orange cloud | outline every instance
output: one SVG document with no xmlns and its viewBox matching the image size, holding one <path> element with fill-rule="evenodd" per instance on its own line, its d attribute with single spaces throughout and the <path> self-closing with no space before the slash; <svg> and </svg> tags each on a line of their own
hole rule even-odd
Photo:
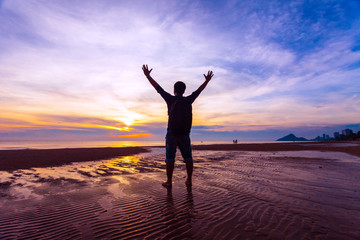
<svg viewBox="0 0 360 240">
<path fill-rule="evenodd" d="M 112 137 L 125 138 L 147 138 L 151 137 L 151 134 L 149 133 L 132 133 L 134 134 L 122 135 L 111 135 Z"/>
</svg>

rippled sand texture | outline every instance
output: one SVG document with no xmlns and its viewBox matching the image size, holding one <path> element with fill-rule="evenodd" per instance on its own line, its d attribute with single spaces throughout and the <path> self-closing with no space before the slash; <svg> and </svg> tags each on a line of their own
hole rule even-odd
<svg viewBox="0 0 360 240">
<path fill-rule="evenodd" d="M 19 170 L 10 173 L 0 172 L 0 239 L 188 239 L 360 239 L 360 158 L 341 153 L 307 151 L 301 152 L 244 152 L 194 151 L 195 160 L 194 185 L 191 191 L 185 188 L 185 165 L 178 159 L 175 171 L 173 190 L 169 191 L 160 185 L 164 177 L 164 149 L 155 149 L 150 153 L 145 153 L 130 157 L 125 157 L 104 161 L 79 163 L 60 167 Z"/>
</svg>

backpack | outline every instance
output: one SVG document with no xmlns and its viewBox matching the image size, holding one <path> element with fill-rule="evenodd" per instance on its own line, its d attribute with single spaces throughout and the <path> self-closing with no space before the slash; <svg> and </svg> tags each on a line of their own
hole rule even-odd
<svg viewBox="0 0 360 240">
<path fill-rule="evenodd" d="M 190 131 L 192 123 L 192 107 L 190 102 L 184 97 L 183 97 L 176 100 L 175 101 L 171 107 L 169 113 L 169 117 L 168 128 L 172 134 L 177 135 L 186 135 L 190 133 Z"/>
</svg>

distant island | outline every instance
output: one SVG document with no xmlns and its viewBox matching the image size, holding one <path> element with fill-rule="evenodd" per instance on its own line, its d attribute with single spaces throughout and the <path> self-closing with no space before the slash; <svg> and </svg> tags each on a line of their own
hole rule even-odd
<svg viewBox="0 0 360 240">
<path fill-rule="evenodd" d="M 301 137 L 297 137 L 293 134 L 292 133 L 288 135 L 278 139 L 275 141 L 308 141 L 308 139 Z"/>
<path fill-rule="evenodd" d="M 353 130 L 349 129 L 345 129 L 340 132 L 334 132 L 334 137 L 330 137 L 329 135 L 325 134 L 324 134 L 321 136 L 317 136 L 316 138 L 312 139 L 309 140 L 303 137 L 297 137 L 293 134 L 292 133 L 288 135 L 278 139 L 275 141 L 344 141 L 355 140 L 359 141 L 360 139 L 360 132 L 359 130 L 356 134 Z"/>
</svg>

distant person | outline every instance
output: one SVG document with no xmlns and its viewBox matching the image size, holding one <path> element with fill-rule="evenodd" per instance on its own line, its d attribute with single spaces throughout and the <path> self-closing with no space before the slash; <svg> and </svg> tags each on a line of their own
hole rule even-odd
<svg viewBox="0 0 360 240">
<path fill-rule="evenodd" d="M 192 107 L 191 105 L 207 85 L 213 76 L 213 72 L 209 70 L 206 76 L 204 73 L 205 80 L 203 84 L 194 92 L 190 96 L 184 97 L 183 95 L 185 91 L 186 87 L 185 83 L 179 81 L 174 84 L 174 96 L 165 91 L 150 75 L 152 69 L 149 70 L 148 65 L 143 65 L 142 69 L 145 75 L 151 84 L 167 103 L 168 113 L 168 124 L 166 138 L 166 165 L 167 181 L 161 184 L 165 187 L 170 188 L 172 187 L 172 178 L 174 167 L 176 148 L 179 147 L 181 153 L 185 163 L 186 164 L 187 176 L 185 183 L 187 187 L 191 187 L 192 183 L 193 162 L 190 138 L 189 136 L 192 124 Z"/>
</svg>

